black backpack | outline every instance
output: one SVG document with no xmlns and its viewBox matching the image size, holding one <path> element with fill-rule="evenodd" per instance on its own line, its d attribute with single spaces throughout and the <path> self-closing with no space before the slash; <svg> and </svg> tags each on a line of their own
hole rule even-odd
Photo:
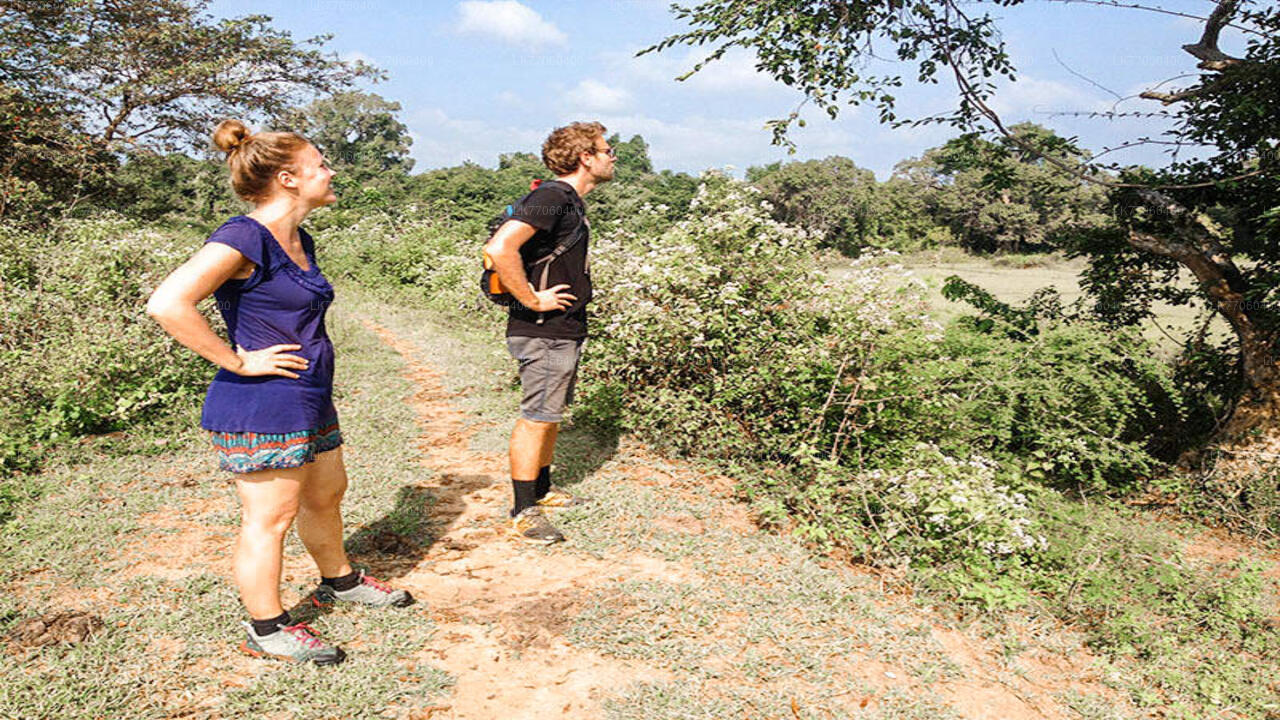
<svg viewBox="0 0 1280 720">
<path fill-rule="evenodd" d="M 584 221 L 573 235 L 554 248 L 551 252 L 524 266 L 526 274 L 533 282 L 534 271 L 541 265 L 540 277 L 533 283 L 536 291 L 546 290 L 550 265 L 576 245 L 584 237 L 586 225 Z M 480 280 L 481 293 L 491 301 L 497 304 L 508 307 L 519 302 L 502 285 L 488 253 L 483 252 L 483 268 Z M 512 218 L 519 209 L 540 185 L 541 181 L 535 180 L 531 185 L 530 192 L 506 207 L 502 213 L 489 223 L 490 239 L 504 223 Z M 542 324 L 545 315 L 541 312 L 537 323 Z"/>
</svg>

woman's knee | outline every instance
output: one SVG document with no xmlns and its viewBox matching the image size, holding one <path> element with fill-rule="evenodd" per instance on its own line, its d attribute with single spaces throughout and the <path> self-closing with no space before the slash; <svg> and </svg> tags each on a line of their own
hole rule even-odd
<svg viewBox="0 0 1280 720">
<path fill-rule="evenodd" d="M 287 533 L 297 514 L 299 507 L 297 501 L 261 507 L 246 505 L 242 510 L 242 529 L 283 537 Z"/>
<path fill-rule="evenodd" d="M 309 513 L 330 511 L 340 506 L 348 486 L 348 481 L 341 455 L 341 447 L 333 451 L 322 454 L 311 467 L 311 472 L 303 484 L 300 494 L 300 504 Z"/>
<path fill-rule="evenodd" d="M 308 513 L 320 513 L 334 510 L 340 506 L 345 494 L 347 483 L 345 479 L 328 484 L 323 487 L 312 488 L 309 492 L 305 490 L 300 500 L 301 507 Z"/>
</svg>

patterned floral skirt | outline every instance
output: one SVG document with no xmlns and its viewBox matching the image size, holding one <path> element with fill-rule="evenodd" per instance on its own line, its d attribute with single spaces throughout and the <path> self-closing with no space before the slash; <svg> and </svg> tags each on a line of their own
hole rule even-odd
<svg viewBox="0 0 1280 720">
<path fill-rule="evenodd" d="M 211 432 L 211 441 L 217 455 L 221 469 L 235 473 L 248 473 L 262 470 L 296 468 L 315 460 L 317 454 L 339 447 L 343 441 L 337 420 L 318 428 L 282 434 L 247 432 Z"/>
</svg>

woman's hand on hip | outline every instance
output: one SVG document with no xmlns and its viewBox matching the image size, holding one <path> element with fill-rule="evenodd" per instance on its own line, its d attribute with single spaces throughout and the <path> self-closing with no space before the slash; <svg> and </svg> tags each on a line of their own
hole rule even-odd
<svg viewBox="0 0 1280 720">
<path fill-rule="evenodd" d="M 308 359 L 286 353 L 302 349 L 300 344 L 279 344 L 258 350 L 247 351 L 237 345 L 235 349 L 241 361 L 241 366 L 234 371 L 239 375 L 253 377 L 257 376 L 278 375 L 295 379 L 300 376 L 290 370 L 307 370 L 309 363 Z"/>
</svg>

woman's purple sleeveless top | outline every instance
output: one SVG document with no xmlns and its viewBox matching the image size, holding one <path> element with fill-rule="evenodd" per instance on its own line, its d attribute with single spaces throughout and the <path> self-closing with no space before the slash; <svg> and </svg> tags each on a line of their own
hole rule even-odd
<svg viewBox="0 0 1280 720">
<path fill-rule="evenodd" d="M 281 376 L 244 377 L 223 369 L 218 372 L 208 388 L 200 425 L 207 430 L 226 432 L 288 433 L 317 428 L 337 420 L 332 398 L 334 351 L 325 327 L 325 314 L 334 297 L 333 288 L 321 273 L 315 258 L 313 241 L 305 231 L 298 229 L 310 269 L 305 271 L 295 264 L 265 226 L 245 215 L 229 219 L 205 241 L 222 243 L 235 249 L 257 266 L 250 278 L 228 280 L 213 293 L 233 345 L 250 351 L 286 343 L 302 345 L 302 350 L 291 353 L 309 359 L 309 368 L 296 371 L 298 380 Z"/>
</svg>

